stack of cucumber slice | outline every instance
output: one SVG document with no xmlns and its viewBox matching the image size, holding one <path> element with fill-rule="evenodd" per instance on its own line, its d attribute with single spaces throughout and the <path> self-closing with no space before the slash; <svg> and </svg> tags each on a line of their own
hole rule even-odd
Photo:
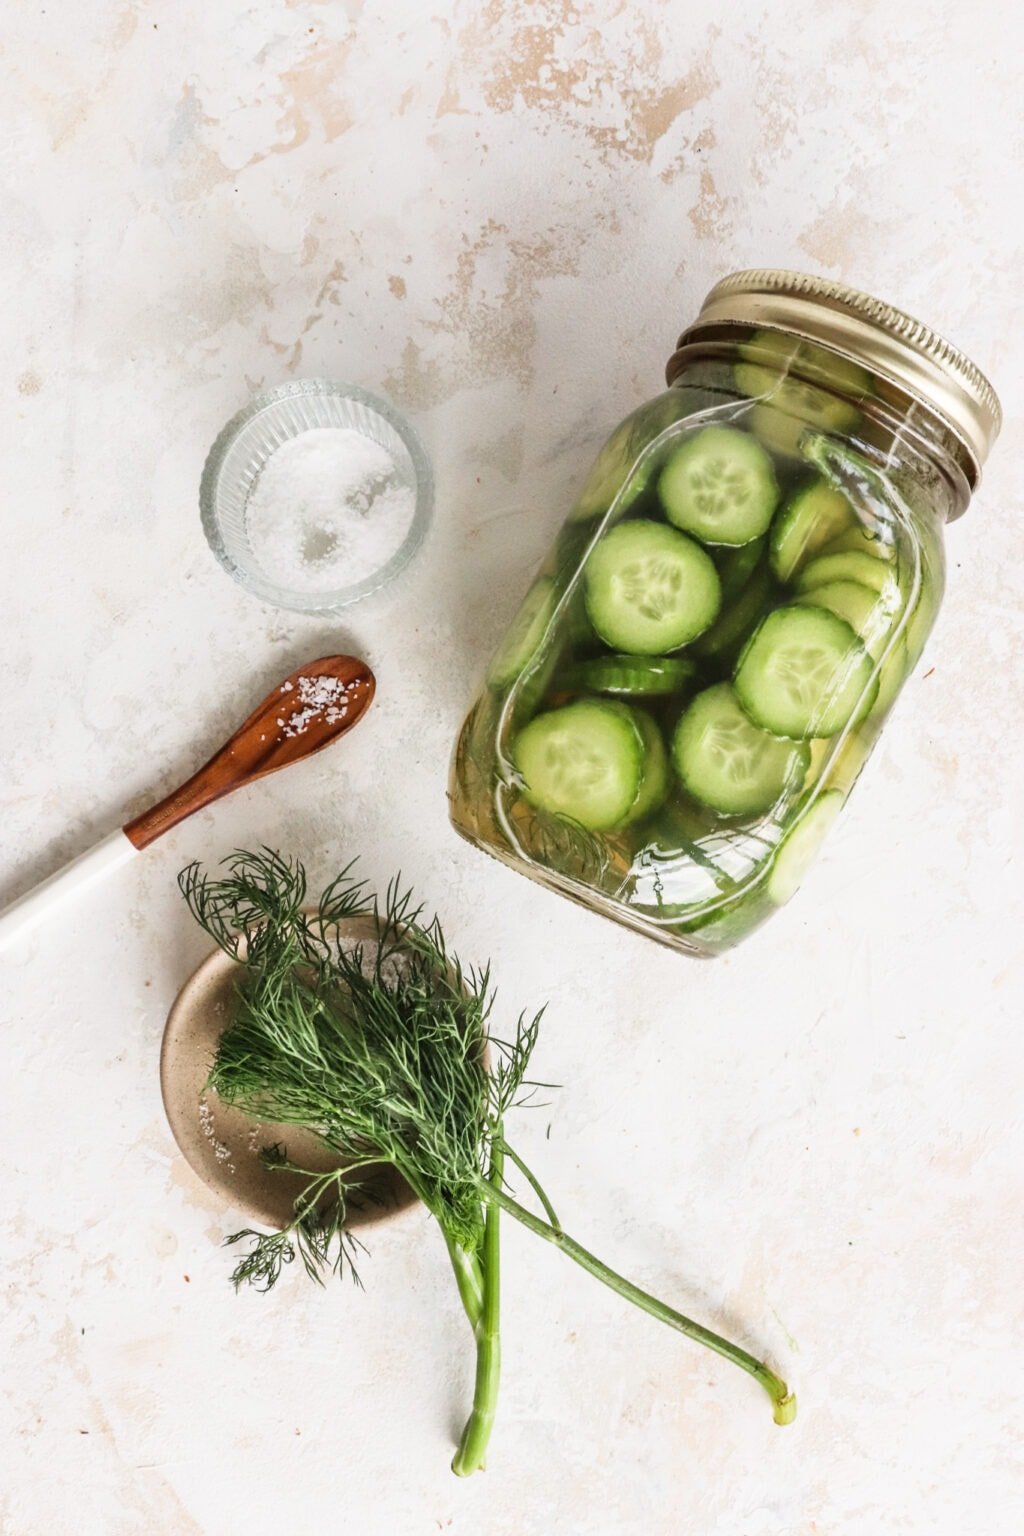
<svg viewBox="0 0 1024 1536">
<path fill-rule="evenodd" d="M 800 457 L 802 439 L 808 428 L 835 433 L 848 433 L 858 424 L 859 412 L 855 400 L 871 393 L 871 377 L 862 366 L 829 352 L 811 342 L 781 332 L 758 331 L 739 347 L 741 359 L 733 371 L 740 392 L 757 400 L 751 412 L 751 426 L 758 438 L 775 452 L 787 458 Z"/>
<path fill-rule="evenodd" d="M 628 852 L 644 848 L 661 808 L 688 807 L 711 832 L 770 817 L 777 834 L 765 840 L 778 900 L 789 890 L 804 853 L 782 856 L 787 839 L 802 827 L 800 850 L 811 843 L 802 796 L 811 789 L 830 741 L 888 707 L 907 671 L 907 647 L 901 637 L 907 606 L 893 526 L 875 515 L 869 527 L 844 494 L 820 475 L 788 469 L 747 426 L 750 413 L 729 423 L 680 429 L 641 476 L 625 479 L 616 522 L 589 543 L 578 582 L 546 575 L 533 587 L 488 674 L 492 689 L 513 691 L 518 679 L 538 673 L 538 654 L 547 655 L 540 697 L 518 715 L 509 749 L 522 795 L 535 809 L 620 841 Z M 764 386 L 762 347 L 747 384 Z"/>
</svg>

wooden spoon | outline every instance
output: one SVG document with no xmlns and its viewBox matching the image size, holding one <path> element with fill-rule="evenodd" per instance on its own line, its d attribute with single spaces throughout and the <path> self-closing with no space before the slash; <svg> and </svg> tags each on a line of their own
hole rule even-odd
<svg viewBox="0 0 1024 1536">
<path fill-rule="evenodd" d="M 367 664 L 350 656 L 329 656 L 309 663 L 292 673 L 268 695 L 217 753 L 177 789 L 0 912 L 0 951 L 6 948 L 55 909 L 126 862 L 187 817 L 238 788 L 318 752 L 351 729 L 363 717 L 375 694 L 375 679 Z"/>
</svg>

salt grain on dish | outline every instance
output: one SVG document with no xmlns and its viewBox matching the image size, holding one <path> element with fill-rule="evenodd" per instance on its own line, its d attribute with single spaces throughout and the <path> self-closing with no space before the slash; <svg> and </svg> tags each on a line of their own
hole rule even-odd
<svg viewBox="0 0 1024 1536">
<path fill-rule="evenodd" d="M 246 529 L 253 555 L 271 580 L 298 592 L 327 592 L 359 582 L 373 575 L 397 552 L 409 532 L 415 509 L 415 489 L 404 481 L 395 460 L 382 445 L 351 428 L 311 428 L 281 445 L 264 465 L 249 496 L 246 509 Z"/>
<path fill-rule="evenodd" d="M 212 1150 L 217 1161 L 226 1165 L 228 1173 L 234 1174 L 236 1170 L 234 1164 L 230 1160 L 230 1148 L 216 1137 L 213 1116 L 206 1099 L 202 1098 L 199 1103 L 199 1121 L 202 1132 L 206 1139 L 210 1142 Z"/>
</svg>

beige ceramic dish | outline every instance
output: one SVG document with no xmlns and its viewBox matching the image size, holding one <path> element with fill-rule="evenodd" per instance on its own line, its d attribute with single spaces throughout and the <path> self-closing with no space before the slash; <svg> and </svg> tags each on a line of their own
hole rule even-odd
<svg viewBox="0 0 1024 1536">
<path fill-rule="evenodd" d="M 306 1181 L 298 1176 L 266 1168 L 260 1159 L 260 1148 L 277 1143 L 285 1147 L 291 1160 L 314 1172 L 343 1166 L 313 1134 L 293 1126 L 256 1121 L 226 1104 L 205 1088 L 220 1036 L 232 1018 L 239 975 L 238 963 L 219 949 L 205 960 L 182 988 L 168 1016 L 161 1049 L 160 1074 L 164 1107 L 176 1142 L 194 1172 L 209 1188 L 257 1223 L 276 1229 L 292 1221 L 293 1203 Z M 348 1224 L 354 1228 L 379 1223 L 416 1202 L 411 1190 L 389 1166 L 360 1171 L 360 1182 L 375 1196 L 349 1208 Z M 371 919 L 354 919 L 342 926 L 342 934 L 353 941 L 372 945 L 377 934 Z"/>
</svg>

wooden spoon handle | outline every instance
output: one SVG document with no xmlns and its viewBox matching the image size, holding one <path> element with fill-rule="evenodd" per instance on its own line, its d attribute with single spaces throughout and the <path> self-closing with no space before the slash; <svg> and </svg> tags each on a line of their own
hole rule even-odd
<svg viewBox="0 0 1024 1536">
<path fill-rule="evenodd" d="M 124 825 L 123 834 L 137 851 L 142 851 L 158 838 L 192 814 L 232 791 L 240 780 L 224 762 L 224 753 L 220 751 L 187 780 L 156 804 Z"/>
</svg>

